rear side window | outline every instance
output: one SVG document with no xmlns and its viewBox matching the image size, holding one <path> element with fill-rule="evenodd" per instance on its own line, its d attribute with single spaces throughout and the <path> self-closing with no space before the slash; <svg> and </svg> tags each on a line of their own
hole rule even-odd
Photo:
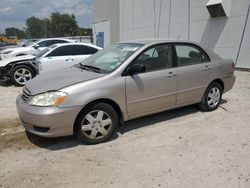
<svg viewBox="0 0 250 188">
<path fill-rule="evenodd" d="M 73 45 L 69 45 L 65 46 L 62 46 L 55 49 L 50 53 L 46 56 L 48 57 L 63 56 L 68 56 L 73 55 Z"/>
<path fill-rule="evenodd" d="M 94 48 L 87 46 L 79 45 L 75 45 L 74 48 L 74 55 L 88 55 L 96 53 L 98 50 Z"/>
<path fill-rule="evenodd" d="M 198 64 L 205 62 L 209 62 L 210 61 L 208 55 L 202 50 L 195 46 L 187 44 L 176 44 L 175 46 L 176 50 L 178 65 L 179 66 L 184 66 Z"/>
<path fill-rule="evenodd" d="M 62 40 L 50 40 L 50 45 L 61 43 L 70 43 L 68 41 Z"/>
</svg>

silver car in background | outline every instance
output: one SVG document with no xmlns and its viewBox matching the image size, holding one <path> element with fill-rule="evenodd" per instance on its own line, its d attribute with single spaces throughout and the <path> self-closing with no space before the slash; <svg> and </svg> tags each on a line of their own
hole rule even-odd
<svg viewBox="0 0 250 188">
<path fill-rule="evenodd" d="M 80 63 L 70 68 L 61 70 L 52 74 L 44 74 L 35 78 L 26 84 L 22 93 L 18 96 L 16 101 L 18 113 L 23 125 L 28 132 L 45 137 L 53 137 L 69 135 L 75 135 L 82 141 L 89 144 L 94 144 L 106 141 L 114 134 L 118 127 L 126 121 L 136 118 L 192 104 L 199 104 L 202 110 L 207 111 L 211 111 L 218 108 L 222 95 L 233 87 L 235 81 L 234 70 L 234 64 L 232 60 L 226 60 L 221 58 L 213 52 L 193 42 L 185 41 L 155 40 L 143 40 L 118 43 L 106 48 Z"/>
</svg>

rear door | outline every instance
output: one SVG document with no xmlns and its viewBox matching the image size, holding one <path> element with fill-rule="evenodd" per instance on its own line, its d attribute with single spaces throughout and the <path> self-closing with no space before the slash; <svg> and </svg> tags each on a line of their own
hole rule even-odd
<svg viewBox="0 0 250 188">
<path fill-rule="evenodd" d="M 176 51 L 178 68 L 177 67 L 178 82 L 177 105 L 187 104 L 191 103 L 200 102 L 204 92 L 207 86 L 209 81 L 209 77 L 211 70 L 211 63 L 209 58 L 205 51 L 196 45 L 191 44 L 187 43 L 176 43 L 175 46 Z"/>
<path fill-rule="evenodd" d="M 146 68 L 145 72 L 131 76 L 129 75 L 126 76 L 126 93 L 127 105 L 128 117 L 139 116 L 144 114 L 148 114 L 166 109 L 174 106 L 176 102 L 177 81 L 176 68 L 173 67 L 172 52 L 172 44 L 162 44 L 155 46 L 151 47 L 146 50 L 133 61 L 128 67 L 134 64 L 144 64 Z"/>
<path fill-rule="evenodd" d="M 66 67 L 70 67 L 70 66 L 74 65 L 74 58 L 73 54 L 74 46 L 72 45 L 68 45 L 64 46 L 60 46 L 56 48 L 52 51 L 45 57 L 41 58 L 41 68 L 40 72 L 46 72 L 59 69 Z"/>
</svg>

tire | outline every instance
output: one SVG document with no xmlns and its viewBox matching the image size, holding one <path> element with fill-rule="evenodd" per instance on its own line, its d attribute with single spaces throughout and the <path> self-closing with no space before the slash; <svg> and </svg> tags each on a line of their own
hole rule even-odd
<svg viewBox="0 0 250 188">
<path fill-rule="evenodd" d="M 222 97 L 222 88 L 220 84 L 216 82 L 214 82 L 209 85 L 204 94 L 202 100 L 199 105 L 200 108 L 204 111 L 212 111 L 218 108 L 219 105 Z"/>
<path fill-rule="evenodd" d="M 114 134 L 118 128 L 119 123 L 118 116 L 116 112 L 113 107 L 108 104 L 104 103 L 98 103 L 88 107 L 84 108 L 79 114 L 76 120 L 75 125 L 75 134 L 79 141 L 88 144 L 96 144 L 104 142 L 110 139 Z"/>
<path fill-rule="evenodd" d="M 26 65 L 19 65 L 15 66 L 11 71 L 10 74 L 10 78 L 13 84 L 17 86 L 24 86 L 26 83 L 28 81 L 35 77 L 35 73 L 33 69 L 30 67 Z"/>
</svg>

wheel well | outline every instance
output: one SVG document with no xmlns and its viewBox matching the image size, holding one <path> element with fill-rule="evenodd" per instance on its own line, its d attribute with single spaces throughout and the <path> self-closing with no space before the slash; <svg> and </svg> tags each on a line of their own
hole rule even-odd
<svg viewBox="0 0 250 188">
<path fill-rule="evenodd" d="M 74 125 L 74 135 L 76 132 L 75 133 L 76 129 L 75 130 L 76 126 L 75 125 L 78 118 L 79 118 L 78 115 L 85 109 L 98 103 L 104 103 L 108 104 L 114 108 L 114 109 L 117 113 L 119 120 L 120 124 L 119 122 L 120 127 L 122 124 L 123 126 L 124 120 L 123 114 L 118 104 L 114 101 L 110 99 L 102 98 L 103 99 L 98 99 L 93 101 L 89 103 L 85 106 L 83 108 L 79 113 L 76 118 Z"/>
<path fill-rule="evenodd" d="M 223 92 L 224 90 L 224 82 L 220 79 L 216 79 L 211 82 L 211 83 L 215 82 L 221 85 L 222 89 Z"/>
<path fill-rule="evenodd" d="M 34 67 L 28 64 L 22 63 L 16 63 L 15 65 L 14 63 L 12 69 L 17 66 L 23 65 L 26 66 L 30 67 L 34 72 L 36 76 L 36 71 Z"/>
</svg>

